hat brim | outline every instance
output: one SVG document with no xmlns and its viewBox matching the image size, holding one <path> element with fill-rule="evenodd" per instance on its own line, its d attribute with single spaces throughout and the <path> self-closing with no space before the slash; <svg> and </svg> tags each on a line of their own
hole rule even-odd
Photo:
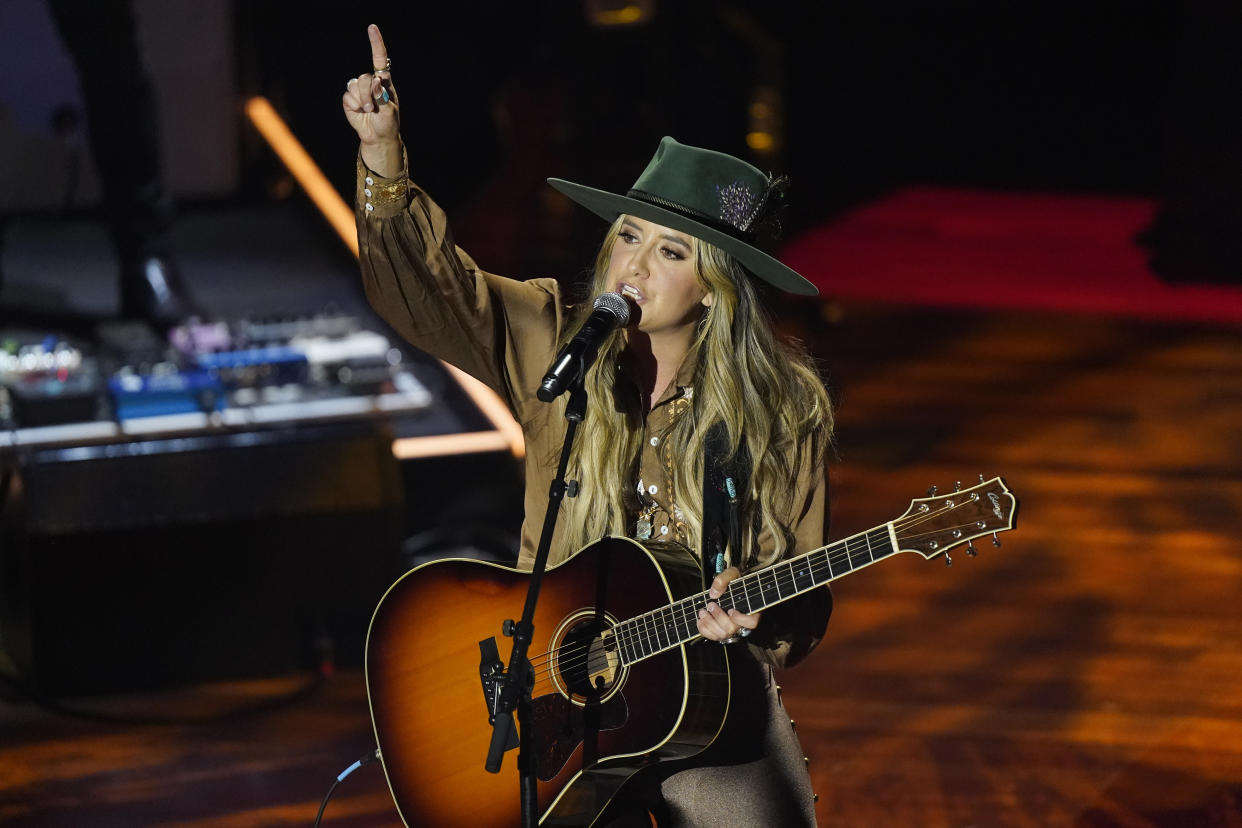
<svg viewBox="0 0 1242 828">
<path fill-rule="evenodd" d="M 819 294 L 817 287 L 795 271 L 761 250 L 735 237 L 683 215 L 646 202 L 556 178 L 548 178 L 547 183 L 572 200 L 611 223 L 621 214 L 627 214 L 689 234 L 718 247 L 733 256 L 741 265 L 758 278 L 784 291 L 799 295 L 814 296 Z"/>
</svg>

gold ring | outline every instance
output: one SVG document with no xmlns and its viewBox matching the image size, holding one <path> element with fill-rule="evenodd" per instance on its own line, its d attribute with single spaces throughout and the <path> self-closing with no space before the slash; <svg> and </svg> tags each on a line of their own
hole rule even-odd
<svg viewBox="0 0 1242 828">
<path fill-rule="evenodd" d="M 384 71 L 390 71 L 392 63 L 390 56 L 386 62 L 385 66 L 381 68 L 377 68 L 373 69 L 373 73 Z"/>
</svg>

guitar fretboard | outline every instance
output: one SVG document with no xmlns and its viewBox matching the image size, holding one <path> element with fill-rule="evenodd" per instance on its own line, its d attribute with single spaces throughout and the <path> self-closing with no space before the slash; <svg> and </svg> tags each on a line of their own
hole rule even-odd
<svg viewBox="0 0 1242 828">
<path fill-rule="evenodd" d="M 712 599 L 706 591 L 619 623 L 613 629 L 617 651 L 623 664 L 630 665 L 699 637 L 697 622 L 699 611 L 713 600 L 724 610 L 735 609 L 748 614 L 761 611 L 885 558 L 895 553 L 891 523 L 878 527 L 735 579 L 718 599 Z"/>
</svg>

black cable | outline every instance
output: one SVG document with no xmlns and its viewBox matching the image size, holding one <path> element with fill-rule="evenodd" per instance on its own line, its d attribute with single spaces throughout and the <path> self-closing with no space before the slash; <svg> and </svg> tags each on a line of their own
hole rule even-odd
<svg viewBox="0 0 1242 828">
<path fill-rule="evenodd" d="M 356 761 L 340 774 L 336 778 L 327 791 L 322 801 L 314 822 L 314 828 L 319 828 L 325 810 L 329 800 L 339 783 L 360 767 L 380 758 L 380 749 L 377 747 Z"/>
</svg>

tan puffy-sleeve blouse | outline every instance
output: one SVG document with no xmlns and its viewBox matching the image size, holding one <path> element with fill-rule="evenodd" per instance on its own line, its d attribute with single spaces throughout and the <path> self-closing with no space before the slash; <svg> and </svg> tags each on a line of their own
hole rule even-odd
<svg viewBox="0 0 1242 828">
<path fill-rule="evenodd" d="M 456 246 L 442 210 L 407 178 L 384 179 L 371 172 L 358 160 L 356 214 L 364 288 L 371 305 L 407 342 L 479 379 L 501 396 L 522 428 L 526 443 L 524 520 L 518 567 L 531 567 L 565 426 L 563 398 L 550 405 L 537 400 L 535 392 L 553 356 L 566 315 L 555 279 L 514 280 L 482 271 L 465 251 Z M 640 498 L 654 537 L 681 541 L 674 484 L 661 437 L 693 396 L 692 378 L 684 373 L 650 412 L 640 466 Z M 760 660 L 786 667 L 805 657 L 823 635 L 832 601 L 828 589 L 819 589 L 767 611 L 750 649 Z M 825 543 L 827 498 L 824 469 L 804 469 L 794 483 L 801 508 L 791 521 L 800 554 Z M 563 548 L 559 530 L 554 536 L 549 559 L 550 567 L 577 551 Z"/>
</svg>

